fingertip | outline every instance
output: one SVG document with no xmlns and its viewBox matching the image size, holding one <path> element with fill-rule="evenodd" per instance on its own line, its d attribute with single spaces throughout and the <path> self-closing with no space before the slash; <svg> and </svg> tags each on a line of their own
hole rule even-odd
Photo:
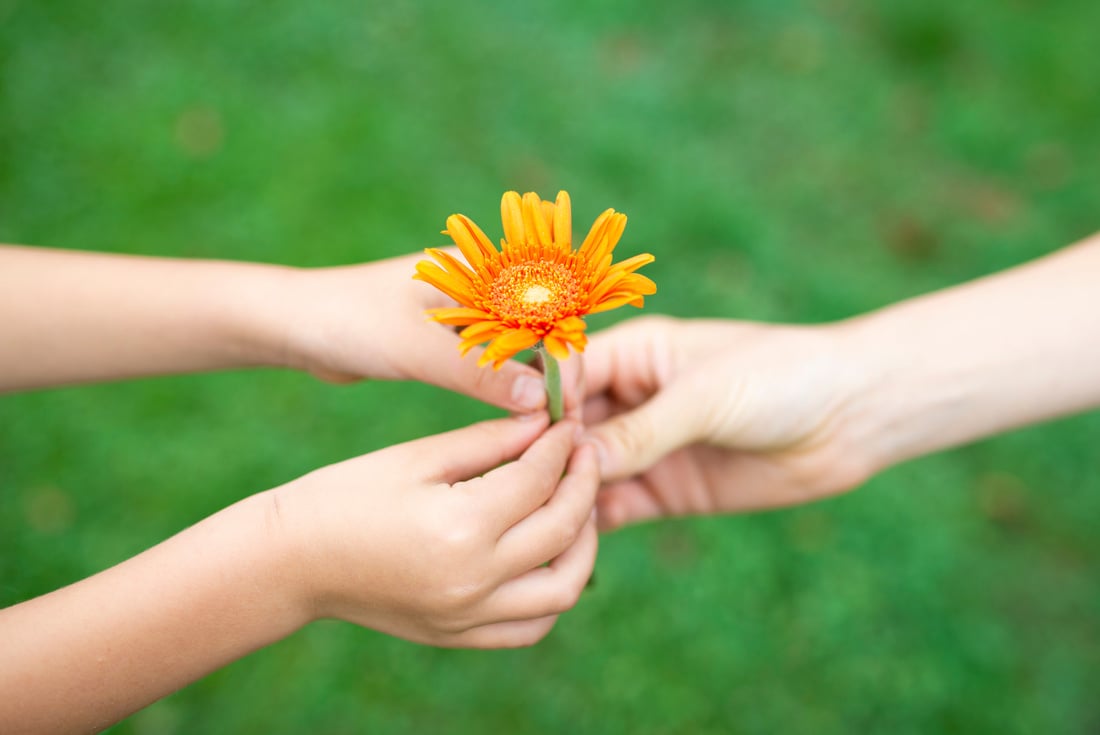
<svg viewBox="0 0 1100 735">
<path fill-rule="evenodd" d="M 595 479 L 599 480 L 599 464 L 597 450 L 593 443 L 588 441 L 587 437 L 582 437 L 579 441 L 570 464 L 570 470 L 571 474 L 577 474 L 592 475 Z"/>
</svg>

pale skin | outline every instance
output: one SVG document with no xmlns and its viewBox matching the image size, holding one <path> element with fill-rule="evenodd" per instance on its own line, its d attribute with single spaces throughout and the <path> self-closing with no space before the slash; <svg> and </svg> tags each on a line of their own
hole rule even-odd
<svg viewBox="0 0 1100 735">
<path fill-rule="evenodd" d="M 888 466 L 1015 428 L 1100 407 L 1100 241 L 1099 234 L 1029 264 L 837 323 L 817 326 L 768 325 L 728 320 L 680 320 L 643 316 L 596 335 L 585 352 L 589 437 L 598 447 L 605 484 L 597 501 L 603 530 L 666 516 L 746 512 L 807 502 L 852 489 Z"/>
<path fill-rule="evenodd" d="M 559 614 L 573 606 L 591 573 L 597 546 L 593 504 L 599 481 L 594 449 L 578 443 L 580 425 L 567 420 L 548 430 L 545 412 L 534 411 L 395 446 L 328 467 L 240 501 L 142 553 L 90 578 L 0 611 L 0 690 L 20 696 L 0 696 L 0 731 L 16 733 L 94 732 L 249 652 L 278 641 L 318 618 L 338 618 L 421 643 L 457 647 L 513 647 L 533 644 L 548 633 Z M 0 388 L 11 390 L 139 375 L 257 365 L 287 365 L 307 369 L 327 379 L 416 378 L 461 391 L 513 410 L 540 409 L 544 401 L 537 372 L 515 362 L 498 371 L 469 369 L 459 361 L 454 333 L 421 317 L 424 308 L 439 304 L 433 290 L 410 279 L 414 258 L 315 271 L 233 263 L 166 261 L 0 247 Z M 533 376 L 539 395 L 525 393 L 521 385 Z M 408 340 L 391 341 L 405 328 Z"/>
</svg>

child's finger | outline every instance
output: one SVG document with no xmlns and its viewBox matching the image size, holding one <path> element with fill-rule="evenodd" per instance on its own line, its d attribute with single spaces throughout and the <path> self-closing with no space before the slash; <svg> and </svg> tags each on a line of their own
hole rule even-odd
<svg viewBox="0 0 1100 735">
<path fill-rule="evenodd" d="M 543 414 L 521 418 L 506 418 L 482 422 L 463 428 L 404 443 L 386 450 L 390 459 L 421 474 L 426 480 L 453 484 L 479 476 L 517 457 L 532 445 L 546 426 L 547 416 Z"/>
<path fill-rule="evenodd" d="M 599 472 L 594 447 L 585 444 L 578 449 L 570 463 L 568 472 L 558 485 L 549 501 L 506 531 L 497 542 L 494 556 L 502 564 L 504 578 L 512 577 L 532 569 L 564 553 L 576 540 L 591 516 L 600 482 Z"/>
<path fill-rule="evenodd" d="M 545 394 L 542 377 L 530 367 L 513 360 L 506 361 L 498 370 L 478 366 L 478 359 L 484 348 L 477 348 L 463 357 L 458 348 L 461 341 L 452 330 L 441 325 L 426 323 L 414 341 L 410 340 L 405 347 L 409 352 L 405 359 L 409 366 L 409 377 L 460 393 L 507 410 L 522 413 L 536 411 L 545 407 Z"/>
<path fill-rule="evenodd" d="M 460 634 L 446 644 L 455 647 L 488 649 L 529 647 L 537 643 L 550 632 L 557 620 L 558 615 L 548 615 L 540 618 L 493 623 L 473 628 Z"/>
<path fill-rule="evenodd" d="M 592 573 L 598 549 L 598 536 L 595 518 L 590 515 L 575 542 L 547 566 L 532 569 L 500 586 L 483 604 L 485 615 L 494 617 L 524 618 L 565 612 L 575 606 Z"/>
<path fill-rule="evenodd" d="M 566 464 L 573 449 L 579 426 L 576 422 L 566 420 L 553 426 L 528 448 L 518 460 L 497 468 L 479 480 L 474 496 L 484 501 L 498 525 L 498 538 L 507 529 L 542 505 L 550 498 L 562 477 Z"/>
</svg>

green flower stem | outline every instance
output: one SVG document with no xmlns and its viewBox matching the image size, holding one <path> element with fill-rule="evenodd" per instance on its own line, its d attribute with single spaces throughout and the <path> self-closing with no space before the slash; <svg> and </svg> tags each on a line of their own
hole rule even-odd
<svg viewBox="0 0 1100 735">
<path fill-rule="evenodd" d="M 543 369 L 547 398 L 547 402 L 551 423 L 555 423 L 563 417 L 564 410 L 561 374 L 558 362 L 546 349 L 541 342 L 534 348 L 540 358 Z"/>
</svg>

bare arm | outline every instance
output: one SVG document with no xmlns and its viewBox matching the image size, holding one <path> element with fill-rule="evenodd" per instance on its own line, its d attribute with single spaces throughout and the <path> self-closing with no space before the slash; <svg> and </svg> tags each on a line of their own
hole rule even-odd
<svg viewBox="0 0 1100 735">
<path fill-rule="evenodd" d="M 574 451 L 577 424 L 565 421 L 548 430 L 544 417 L 497 420 L 395 446 L 318 470 L 279 488 L 247 498 L 133 558 L 83 581 L 0 611 L 0 733 L 96 732 L 155 700 L 319 618 L 336 618 L 418 642 L 455 647 L 511 647 L 529 645 L 546 636 L 560 613 L 573 606 L 591 572 L 597 545 L 593 505 L 599 477 L 592 449 Z"/>
<path fill-rule="evenodd" d="M 249 653 L 286 636 L 307 622 L 303 608 L 294 606 L 285 570 L 274 556 L 276 536 L 266 516 L 270 505 L 257 495 L 211 517 L 126 562 L 57 591 L 0 611 L 0 730 L 13 733 L 96 732 L 145 705 Z"/>
<path fill-rule="evenodd" d="M 290 270 L 272 266 L 214 261 L 193 261 L 112 255 L 2 245 L 0 259 L 0 391 L 174 372 L 189 372 L 275 363 L 278 338 L 276 326 L 264 316 L 275 312 L 278 279 L 288 280 Z"/>
<path fill-rule="evenodd" d="M 845 341 L 867 377 L 865 388 L 855 400 L 853 427 L 867 442 L 871 463 L 878 468 L 1001 432 L 1100 405 L 1100 235 L 1065 249 L 1014 269 L 899 304 L 851 321 L 843 327 Z"/>
<path fill-rule="evenodd" d="M 160 374 L 256 366 L 292 367 L 309 371 L 326 380 L 344 382 L 361 378 L 420 380 L 460 392 L 512 411 L 533 411 L 545 405 L 540 375 L 532 368 L 512 360 L 499 371 L 480 371 L 475 360 L 461 359 L 454 332 L 424 319 L 425 309 L 453 304 L 432 287 L 411 279 L 420 256 L 402 257 L 359 265 L 312 269 L 224 261 L 167 259 L 0 245 L 0 393 L 46 386 Z"/>
<path fill-rule="evenodd" d="M 638 319 L 596 336 L 585 355 L 590 399 L 584 413 L 602 455 L 601 468 L 608 484 L 599 501 L 605 528 L 668 514 L 731 512 L 795 504 L 850 489 L 889 465 L 1011 429 L 1100 406 L 1100 234 L 1028 264 L 835 324 L 819 326 L 771 325 L 725 320 Z"/>
</svg>

